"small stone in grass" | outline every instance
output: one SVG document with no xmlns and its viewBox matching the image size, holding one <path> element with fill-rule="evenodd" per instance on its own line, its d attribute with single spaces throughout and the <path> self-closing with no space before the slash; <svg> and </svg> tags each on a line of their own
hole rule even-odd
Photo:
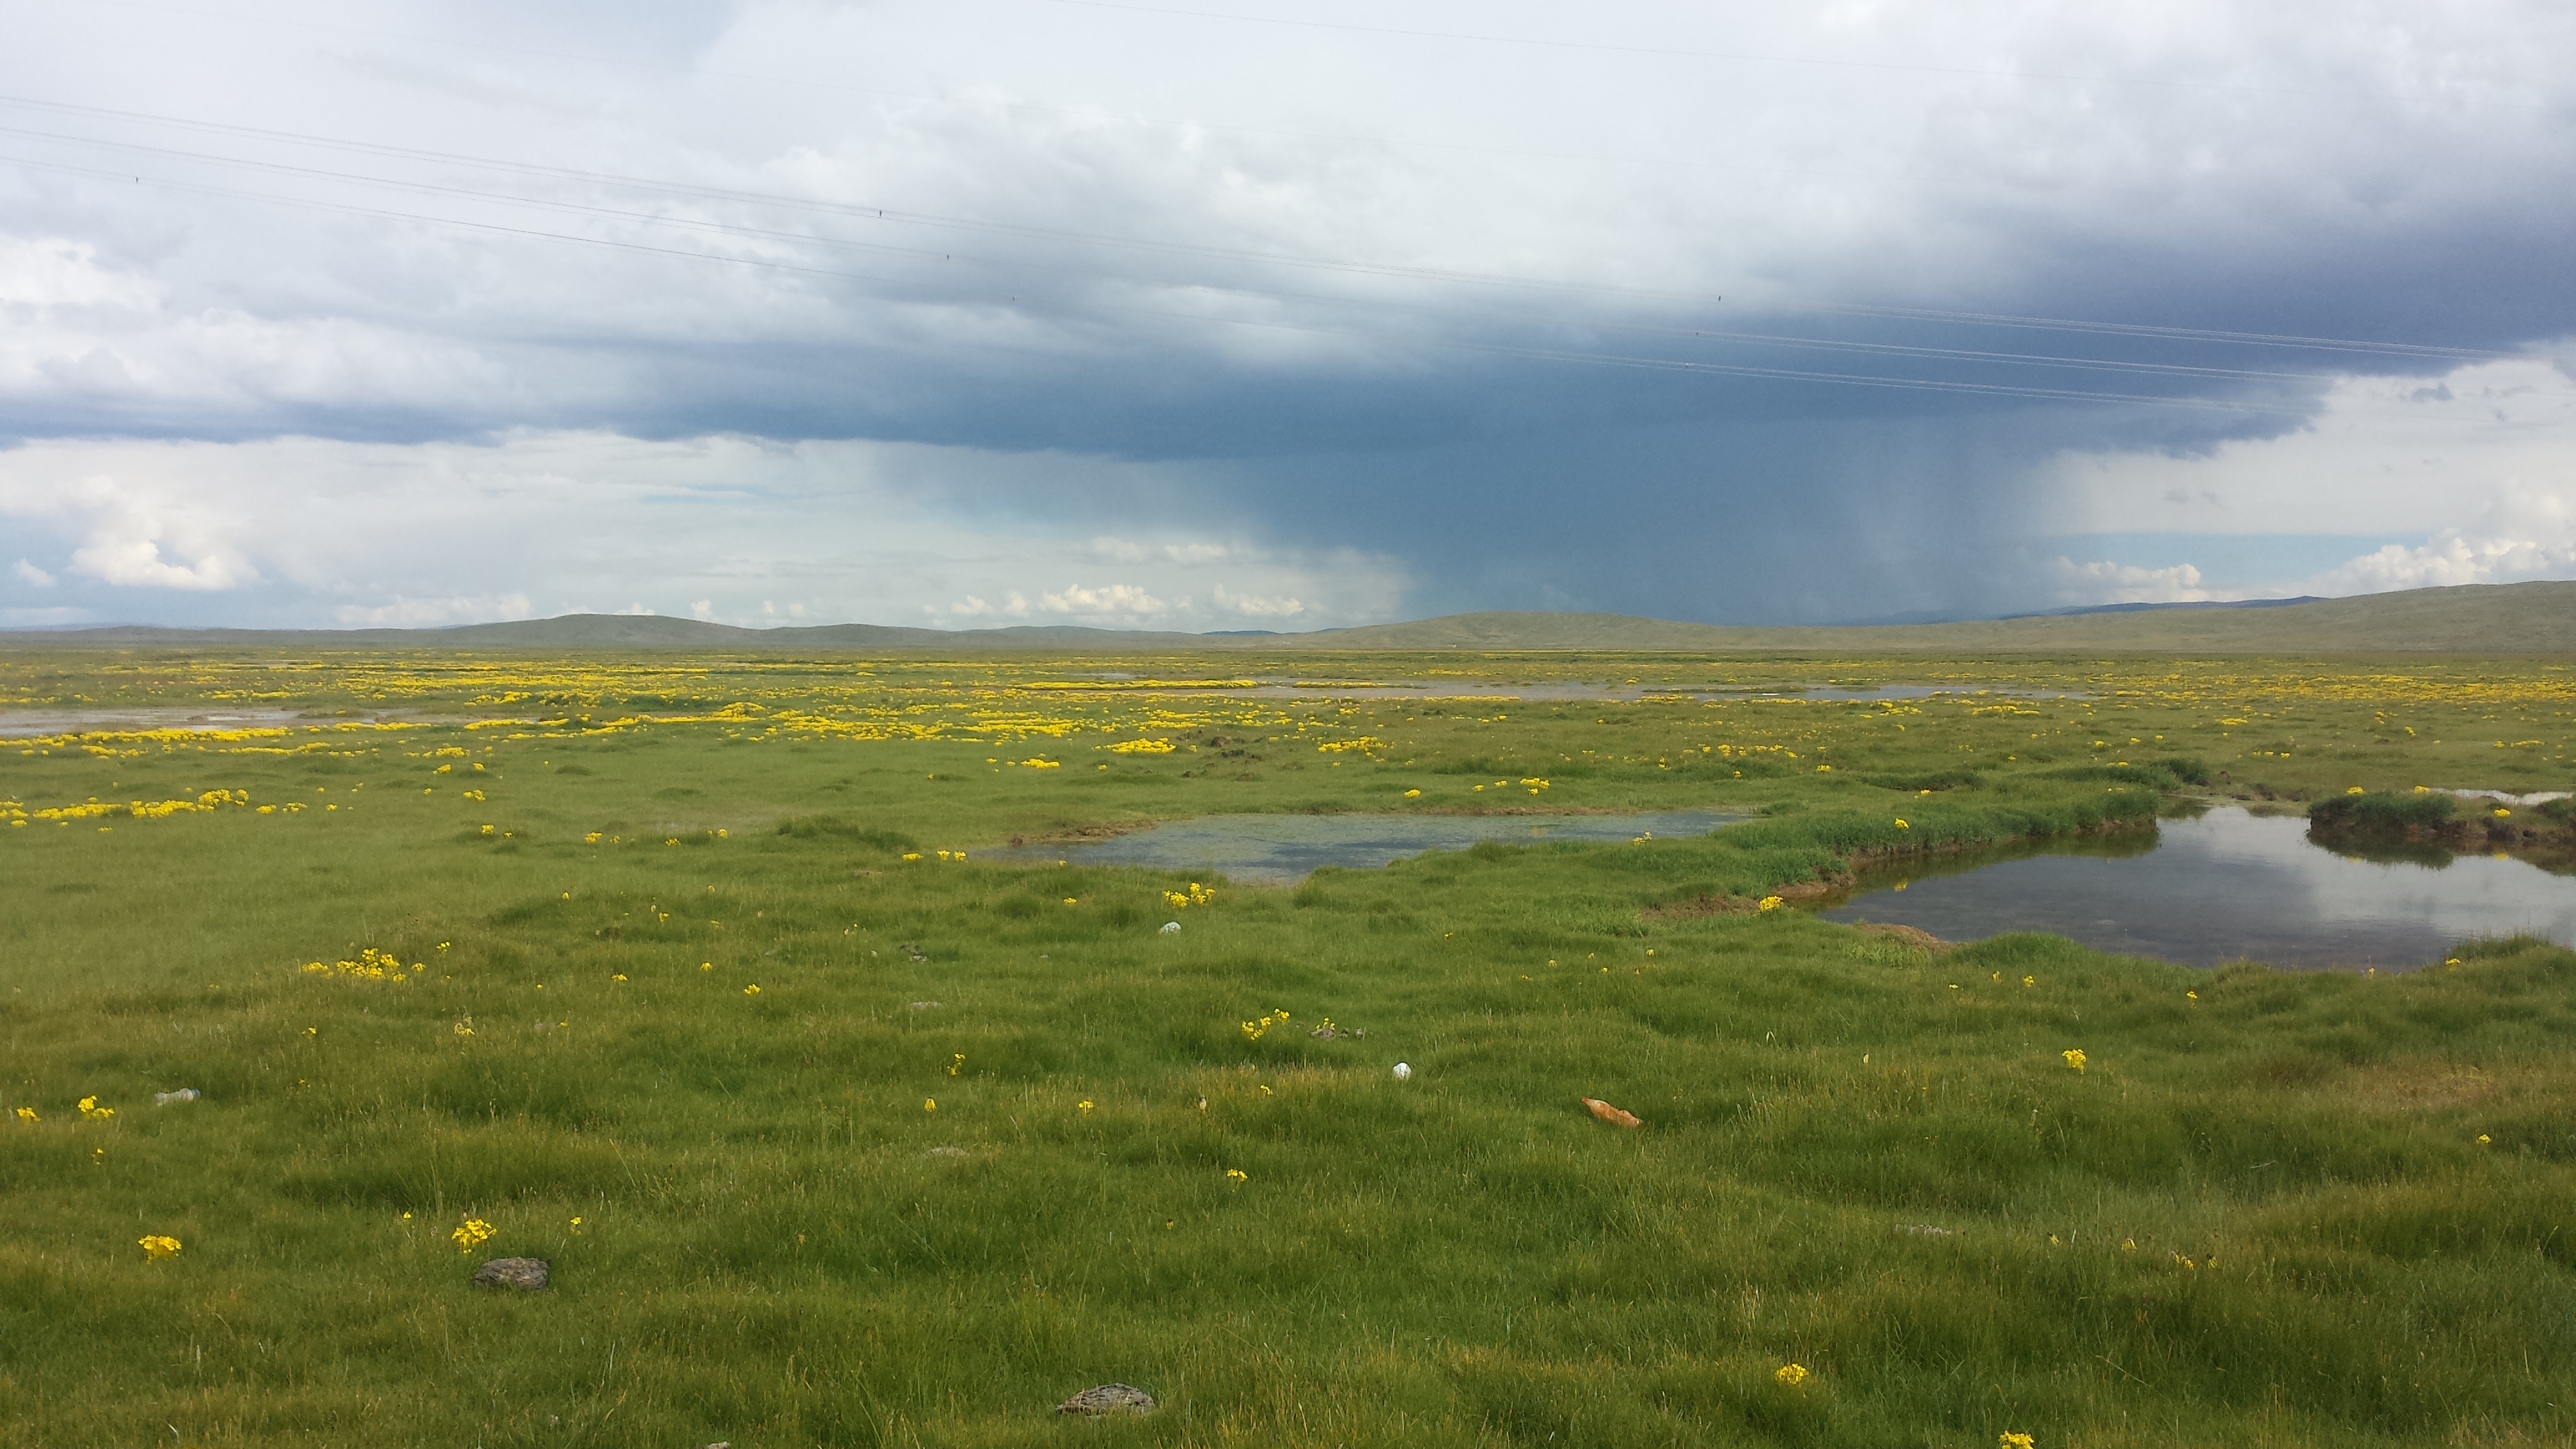
<svg viewBox="0 0 2576 1449">
<path fill-rule="evenodd" d="M 1125 1384 L 1113 1383 L 1087 1389 L 1069 1398 L 1057 1407 L 1056 1413 L 1096 1416 L 1113 1415 L 1139 1415 L 1151 1412 L 1156 1406 L 1155 1400 L 1143 1391 Z"/>
<path fill-rule="evenodd" d="M 549 1286 L 548 1264 L 542 1259 L 515 1257 L 489 1260 L 475 1271 L 472 1280 L 477 1285 L 528 1291 L 544 1290 Z"/>
</svg>

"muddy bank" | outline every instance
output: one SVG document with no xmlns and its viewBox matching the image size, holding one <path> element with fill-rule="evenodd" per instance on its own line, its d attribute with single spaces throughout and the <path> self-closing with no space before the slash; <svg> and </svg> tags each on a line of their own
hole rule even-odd
<svg viewBox="0 0 2576 1449">
<path fill-rule="evenodd" d="M 1785 904 L 1807 904 L 1849 894 L 1858 887 L 1861 870 L 1913 861 L 1926 861 L 2072 837 L 2098 838 L 2156 829 L 2153 819 L 2136 822 L 2110 822 L 2100 826 L 2046 835 L 2024 835 L 1952 842 L 1917 848 L 1851 851 L 1840 868 L 1826 870 L 1806 880 L 1774 884 L 1761 895 L 1706 894 L 1650 906 L 1640 913 L 1645 920 L 1667 920 L 1757 912 L 1762 899 L 1775 897 Z"/>
<path fill-rule="evenodd" d="M 2507 805 L 2487 797 L 2458 798 L 2444 791 L 2418 794 L 2368 793 L 2319 802 L 2308 810 L 2308 837 L 2319 846 L 2351 854 L 2408 857 L 2504 853 L 2540 862 L 2576 862 L 2576 801 L 2557 797 L 2532 806 Z"/>
</svg>

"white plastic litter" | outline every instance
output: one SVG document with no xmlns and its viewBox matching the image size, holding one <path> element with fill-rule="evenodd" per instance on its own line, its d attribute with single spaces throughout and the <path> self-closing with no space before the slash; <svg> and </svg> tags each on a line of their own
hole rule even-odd
<svg viewBox="0 0 2576 1449">
<path fill-rule="evenodd" d="M 200 1099 L 201 1093 L 195 1088 L 183 1088 L 172 1091 L 154 1093 L 154 1101 L 157 1106 L 164 1106 L 176 1103 L 194 1102 Z"/>
<path fill-rule="evenodd" d="M 1399 1061 L 1393 1068 L 1393 1077 L 1399 1081 L 1408 1081 L 1413 1072 L 1408 1063 Z"/>
<path fill-rule="evenodd" d="M 1161 934 L 1175 934 L 1181 932 L 1181 924 L 1177 921 L 1169 921 L 1160 928 Z"/>
</svg>

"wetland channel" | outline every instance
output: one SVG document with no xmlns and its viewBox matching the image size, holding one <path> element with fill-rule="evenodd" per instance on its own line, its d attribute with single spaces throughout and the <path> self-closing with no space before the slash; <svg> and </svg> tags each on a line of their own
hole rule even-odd
<svg viewBox="0 0 2576 1449">
<path fill-rule="evenodd" d="M 1959 943 L 2009 932 L 2048 932 L 2098 949 L 2202 966 L 2249 958 L 2287 969 L 2413 969 L 2469 939 L 2525 932 L 2576 947 L 2576 880 L 2514 858 L 2418 851 L 2412 858 L 2363 859 L 2312 843 L 2301 816 L 2260 816 L 2229 806 L 2143 830 L 2025 842 L 1865 870 L 1847 895 L 1826 902 L 1817 914 L 1840 923 L 1901 924 Z M 1245 885 L 1292 886 L 1320 867 L 1371 868 L 1433 850 L 1466 848 L 1480 842 L 1619 841 L 1704 834 L 1744 817 L 1703 810 L 1590 815 L 1232 815 L 1177 821 L 1103 840 L 987 849 L 980 858 L 1024 862 L 1057 861 L 1195 871 Z"/>
<path fill-rule="evenodd" d="M 1275 814 L 1228 815 L 1177 821 L 1102 840 L 986 849 L 978 858 L 1018 862 L 1059 861 L 1089 865 L 1126 865 L 1211 873 L 1245 885 L 1292 886 L 1321 866 L 1372 868 L 1432 850 L 1466 848 L 1487 840 L 1524 844 L 1558 841 L 1629 841 L 1641 836 L 1674 837 L 1704 834 L 1742 815 L 1702 810 L 1591 815 Z"/>
</svg>

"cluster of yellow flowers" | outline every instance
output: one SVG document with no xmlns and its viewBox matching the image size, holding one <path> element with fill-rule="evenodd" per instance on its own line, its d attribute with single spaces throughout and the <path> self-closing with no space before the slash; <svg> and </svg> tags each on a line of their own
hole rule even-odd
<svg viewBox="0 0 2576 1449">
<path fill-rule="evenodd" d="M 251 804 L 248 792 L 217 789 L 204 792 L 192 800 L 176 799 L 156 801 L 101 802 L 94 797 L 83 803 L 27 811 L 21 803 L 13 801 L 0 805 L 0 813 L 7 813 L 13 825 L 23 825 L 30 821 L 66 825 L 77 820 L 117 817 L 141 819 L 166 819 L 184 813 L 212 812 L 226 806 L 242 807 Z"/>
<path fill-rule="evenodd" d="M 2061 1053 L 2068 1067 L 2079 1074 L 2086 1069 L 2087 1059 L 2085 1052 L 2080 1049 L 2068 1049 Z"/>
<path fill-rule="evenodd" d="M 82 1097 L 77 1104 L 78 1111 L 84 1118 L 102 1121 L 111 1120 L 115 1115 L 115 1108 L 99 1106 L 96 1095 Z"/>
<path fill-rule="evenodd" d="M 177 1255 L 183 1246 L 175 1237 L 153 1234 L 139 1238 L 138 1244 L 146 1254 L 148 1260 L 157 1260 Z"/>
<path fill-rule="evenodd" d="M 1109 752 L 1123 754 L 1170 754 L 1177 748 L 1169 739 L 1153 738 L 1139 738 L 1105 746 Z"/>
<path fill-rule="evenodd" d="M 1225 1174 L 1230 1186 L 1236 1188 L 1242 1187 L 1248 1180 L 1248 1176 L 1243 1170 L 1228 1168 Z"/>
<path fill-rule="evenodd" d="M 407 981 L 412 973 L 425 971 L 425 963 L 414 963 L 407 973 L 396 955 L 366 946 L 355 960 L 345 959 L 330 963 L 318 961 L 307 962 L 302 968 L 303 973 L 380 980 Z"/>
<path fill-rule="evenodd" d="M 1185 909 L 1193 905 L 1205 906 L 1212 904 L 1217 893 L 1197 882 L 1190 882 L 1186 891 L 1166 891 L 1163 899 L 1176 910 Z"/>
<path fill-rule="evenodd" d="M 1777 894 L 1763 896 L 1756 905 L 1760 912 L 1770 912 L 1779 909 L 1784 903 L 1784 898 Z"/>
<path fill-rule="evenodd" d="M 1775 1381 L 1785 1387 L 1795 1388 L 1804 1382 L 1810 1373 L 1803 1365 L 1793 1362 L 1780 1366 L 1774 1373 Z"/>
<path fill-rule="evenodd" d="M 34 1108 L 22 1105 L 15 1109 L 15 1115 L 19 1120 L 30 1123 L 35 1123 L 41 1120 L 39 1114 Z"/>
<path fill-rule="evenodd" d="M 495 1230 L 489 1222 L 476 1217 L 467 1217 L 450 1235 L 452 1241 L 456 1243 L 461 1253 L 469 1254 L 495 1235 Z"/>
<path fill-rule="evenodd" d="M 1255 1020 L 1243 1021 L 1240 1026 L 1248 1041 L 1259 1041 L 1273 1025 L 1285 1025 L 1290 1019 L 1289 1013 L 1283 1008 L 1277 1008 Z"/>
<path fill-rule="evenodd" d="M 1040 757 L 1032 757 L 1026 760 L 1005 762 L 1020 767 L 1036 769 L 1055 769 L 1061 767 L 1061 762 Z"/>
</svg>

